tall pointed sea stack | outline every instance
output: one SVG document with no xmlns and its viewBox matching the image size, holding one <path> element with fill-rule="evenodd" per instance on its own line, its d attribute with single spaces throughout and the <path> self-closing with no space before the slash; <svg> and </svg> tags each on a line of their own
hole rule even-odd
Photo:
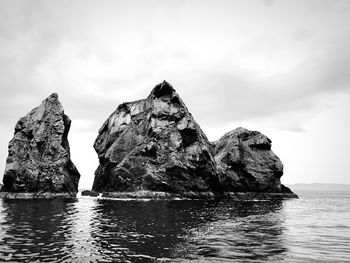
<svg viewBox="0 0 350 263">
<path fill-rule="evenodd" d="M 98 155 L 100 163 L 95 175 L 93 190 L 99 192 L 113 192 L 158 191 L 177 194 L 181 196 L 213 195 L 220 187 L 213 155 L 213 148 L 200 128 L 191 115 L 183 102 L 170 84 L 164 81 L 153 89 L 147 99 L 121 104 L 104 123 L 95 142 L 94 147 Z"/>
<path fill-rule="evenodd" d="M 62 106 L 58 99 L 58 95 L 54 93 L 41 103 L 39 107 L 35 108 L 29 113 L 18 121 L 15 127 L 15 133 L 13 138 L 9 144 L 8 157 L 6 163 L 5 173 L 3 179 L 2 195 L 9 198 L 61 197 L 74 197 L 78 190 L 78 184 L 80 175 L 70 158 L 70 150 L 67 137 L 70 127 L 71 121 L 65 113 Z"/>
</svg>

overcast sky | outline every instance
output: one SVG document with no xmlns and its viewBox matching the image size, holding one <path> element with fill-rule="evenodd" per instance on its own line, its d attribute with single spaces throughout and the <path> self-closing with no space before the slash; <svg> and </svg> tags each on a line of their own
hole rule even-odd
<svg viewBox="0 0 350 263">
<path fill-rule="evenodd" d="M 173 85 L 210 140 L 216 140 L 226 132 L 239 126 L 260 131 L 272 139 L 274 152 L 280 157 L 285 167 L 282 183 L 306 183 L 317 182 L 350 183 L 349 169 L 350 153 L 350 48 L 350 1 L 333 0 L 229 1 L 129 1 L 63 1 L 1 0 L 0 8 L 0 172 L 4 171 L 8 143 L 12 137 L 16 122 L 53 92 L 57 92 L 67 115 L 73 120 L 69 137 L 72 159 L 81 174 L 80 187 L 91 188 L 98 161 L 97 155 L 92 146 L 101 125 L 120 103 L 145 98 L 157 83 L 166 80 Z"/>
</svg>

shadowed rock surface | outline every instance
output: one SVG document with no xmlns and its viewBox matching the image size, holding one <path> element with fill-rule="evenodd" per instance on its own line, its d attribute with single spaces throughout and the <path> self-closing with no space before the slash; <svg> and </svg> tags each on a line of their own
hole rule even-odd
<svg viewBox="0 0 350 263">
<path fill-rule="evenodd" d="M 99 192 L 127 192 L 149 190 L 183 194 L 197 192 L 213 192 L 220 191 L 220 187 L 213 155 L 213 149 L 207 138 L 191 115 L 183 102 L 170 84 L 164 81 L 153 89 L 147 99 L 121 104 L 105 122 L 99 131 L 94 147 L 98 155 L 100 164 L 95 173 L 95 178 L 92 190 Z"/>
<path fill-rule="evenodd" d="M 283 166 L 280 160 L 271 150 L 271 141 L 265 136 L 258 132 L 239 128 L 226 134 L 219 140 L 213 144 L 209 143 L 205 135 L 193 118 L 183 102 L 170 84 L 164 81 L 153 89 L 147 99 L 121 104 L 105 122 L 99 131 L 94 147 L 98 155 L 100 164 L 95 173 L 95 178 L 92 190 L 98 192 L 104 192 L 103 197 L 120 198 L 198 198 L 213 199 L 219 197 L 225 197 L 250 200 L 255 198 L 262 199 L 272 199 L 297 196 L 286 187 L 280 184 L 280 178 L 283 173 Z"/>
<path fill-rule="evenodd" d="M 13 139 L 9 143 L 8 155 L 3 182 L 2 192 L 10 192 L 12 197 L 21 196 L 19 193 L 27 193 L 22 196 L 43 197 L 66 196 L 75 196 L 78 190 L 78 184 L 80 175 L 70 158 L 70 151 L 67 137 L 70 127 L 71 121 L 65 113 L 62 106 L 58 99 L 58 95 L 55 92 L 43 101 L 39 107 L 33 109 L 30 113 L 23 117 L 17 122 Z"/>
<path fill-rule="evenodd" d="M 225 191 L 261 192 L 289 192 L 285 187 L 281 189 L 280 177 L 283 175 L 283 165 L 279 158 L 271 151 L 271 141 L 269 138 L 257 131 L 252 131 L 242 128 L 239 128 L 227 133 L 214 143 L 215 147 L 215 159 L 221 182 Z"/>
</svg>

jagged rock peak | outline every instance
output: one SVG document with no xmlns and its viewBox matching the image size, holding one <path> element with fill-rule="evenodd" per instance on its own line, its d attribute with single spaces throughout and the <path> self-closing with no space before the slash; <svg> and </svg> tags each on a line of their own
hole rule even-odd
<svg viewBox="0 0 350 263">
<path fill-rule="evenodd" d="M 56 93 L 51 93 L 53 94 L 49 95 L 47 99 L 58 99 L 58 94 Z"/>
<path fill-rule="evenodd" d="M 205 135 L 191 115 L 183 102 L 170 84 L 164 81 L 154 87 L 147 99 L 121 104 L 112 115 L 108 118 L 100 129 L 94 147 L 100 160 L 100 164 L 95 173 L 95 178 L 93 190 L 99 192 L 128 191 L 135 191 L 144 190 L 174 192 L 182 194 L 191 191 L 203 192 L 217 190 L 219 183 L 212 154 L 213 150 Z"/>
<path fill-rule="evenodd" d="M 39 106 L 35 108 L 17 122 L 14 135 L 9 144 L 8 156 L 3 181 L 4 185 L 2 191 L 18 193 L 63 193 L 72 196 L 76 195 L 80 174 L 70 159 L 70 152 L 68 138 L 71 121 L 68 116 L 64 114 L 64 109 L 58 98 L 58 93 L 51 93 Z"/>
<path fill-rule="evenodd" d="M 171 96 L 176 92 L 173 87 L 169 83 L 164 80 L 163 82 L 155 86 L 152 91 L 150 96 L 155 96 L 153 97 L 159 98 L 165 96 Z"/>
</svg>

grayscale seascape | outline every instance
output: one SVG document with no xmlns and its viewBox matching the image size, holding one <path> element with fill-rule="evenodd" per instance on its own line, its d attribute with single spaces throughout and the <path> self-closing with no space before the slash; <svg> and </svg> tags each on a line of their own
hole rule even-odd
<svg viewBox="0 0 350 263">
<path fill-rule="evenodd" d="M 126 1 L 104 0 L 0 0 L 0 263 L 28 263 L 169 262 L 219 263 L 223 262 L 350 263 L 350 178 L 349 173 L 350 139 L 350 0 L 221 0 L 217 1 L 189 0 L 138 0 Z"/>
<path fill-rule="evenodd" d="M 228 200 L 215 202 L 211 201 L 126 201 L 109 200 L 87 197 L 79 197 L 75 200 L 0 200 L 0 262 L 7 262 L 182 262 L 186 261 L 203 262 L 350 262 L 350 192 L 303 191 L 298 192 L 300 199 L 294 199 L 278 201 L 236 201 Z"/>
</svg>

